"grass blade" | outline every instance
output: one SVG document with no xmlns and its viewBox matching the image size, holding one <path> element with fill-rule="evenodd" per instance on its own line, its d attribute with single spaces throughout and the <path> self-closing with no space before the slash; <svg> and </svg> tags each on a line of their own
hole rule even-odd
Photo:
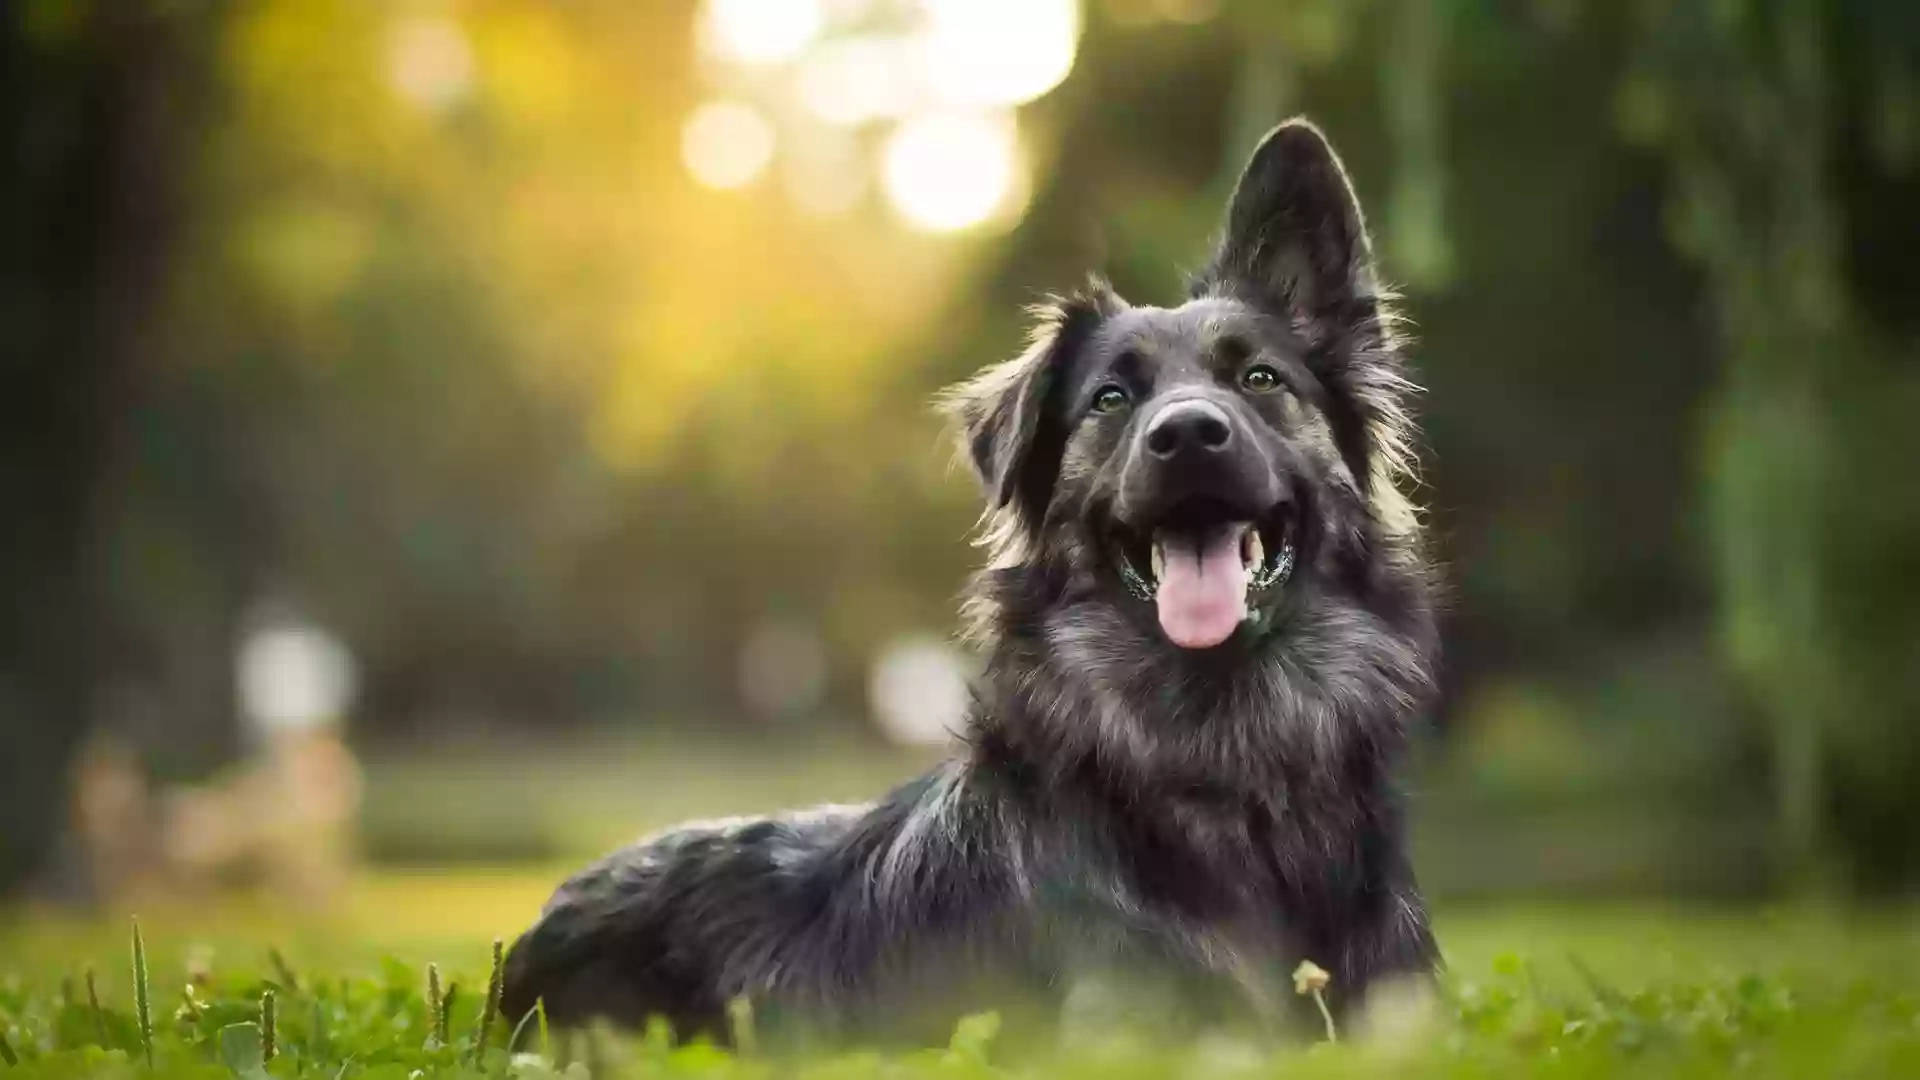
<svg viewBox="0 0 1920 1080">
<path fill-rule="evenodd" d="M 529 1024 L 533 1023 L 540 1010 L 537 1002 L 536 1007 L 528 1011 L 515 1025 L 510 1035 L 507 1045 L 509 1053 L 517 1053 L 521 1045 L 521 1038 L 525 1034 Z"/>
<path fill-rule="evenodd" d="M 441 1045 L 445 1042 L 444 1004 L 440 972 L 437 964 L 430 962 L 427 966 L 427 997 L 428 1023 L 431 1038 Z"/>
<path fill-rule="evenodd" d="M 0 1024 L 0 1059 L 9 1067 L 17 1066 L 19 1062 L 17 1056 L 6 1035 L 6 1029 L 4 1024 Z"/>
<path fill-rule="evenodd" d="M 310 1033 L 307 1054 L 310 1060 L 317 1062 L 327 1061 L 332 1055 L 333 1051 L 332 1034 L 327 1024 L 327 1018 L 320 998 L 316 996 L 311 999 L 311 1010 Z"/>
<path fill-rule="evenodd" d="M 153 1038 L 148 963 L 143 939 L 136 917 L 132 922 L 132 956 L 137 1026 L 144 1058 L 149 1071 L 153 1066 Z"/>
<path fill-rule="evenodd" d="M 107 1021 L 99 1000 L 95 971 L 90 967 L 85 970 L 84 978 L 90 1009 L 95 1021 L 99 1047 L 107 1049 L 111 1048 Z"/>
<path fill-rule="evenodd" d="M 473 1046 L 472 1060 L 477 1063 L 482 1059 L 492 1027 L 499 1009 L 503 988 L 504 960 L 502 939 L 495 937 L 492 946 L 492 970 L 489 980 L 488 988 Z"/>
<path fill-rule="evenodd" d="M 1618 1008 L 1625 1004 L 1625 995 L 1602 979 L 1597 972 L 1576 955 L 1568 955 L 1566 959 L 1568 964 L 1584 982 L 1596 1001 L 1610 1008 Z"/>
<path fill-rule="evenodd" d="M 451 1015 L 459 988 L 457 982 L 450 981 L 447 985 L 439 1014 L 436 1019 L 435 1038 L 444 1047 L 449 1044 Z"/>
<path fill-rule="evenodd" d="M 276 1028 L 277 1014 L 276 1001 L 277 995 L 275 989 L 269 988 L 262 993 L 260 1008 L 261 1060 L 262 1065 L 269 1063 L 277 1056 L 277 1033 Z"/>
<path fill-rule="evenodd" d="M 269 960 L 283 989 L 291 994 L 299 992 L 300 983 L 296 974 L 278 947 L 270 947 L 269 952 Z"/>
</svg>

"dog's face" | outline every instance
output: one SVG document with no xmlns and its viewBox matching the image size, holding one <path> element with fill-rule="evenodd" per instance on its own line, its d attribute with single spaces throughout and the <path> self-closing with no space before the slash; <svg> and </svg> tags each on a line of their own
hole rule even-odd
<svg viewBox="0 0 1920 1080">
<path fill-rule="evenodd" d="M 1256 151 L 1232 199 L 1223 243 L 1186 302 L 1173 308 L 1134 307 L 1101 286 L 1045 309 L 1033 349 L 955 392 L 970 451 L 999 513 L 1002 560 L 1045 563 L 1063 572 L 1073 589 L 1149 616 L 1167 641 L 1185 651 L 1224 647 L 1348 544 L 1406 523 L 1395 473 L 1404 466 L 1403 376 L 1386 329 L 1360 210 L 1338 160 L 1317 130 L 1298 121 L 1278 128 Z"/>
<path fill-rule="evenodd" d="M 1168 640 L 1184 649 L 1206 649 L 1222 644 L 1288 581 L 1304 538 L 1305 506 L 1323 484 L 1344 474 L 1321 403 L 1325 394 L 1303 360 L 1308 346 L 1290 326 L 1244 302 L 1207 295 L 1174 309 L 1130 308 L 1109 316 L 1070 363 L 1063 411 L 1053 419 L 1069 430 L 1049 508 L 1087 533 L 1084 549 L 1137 601 L 1154 604 L 1158 624 Z"/>
</svg>

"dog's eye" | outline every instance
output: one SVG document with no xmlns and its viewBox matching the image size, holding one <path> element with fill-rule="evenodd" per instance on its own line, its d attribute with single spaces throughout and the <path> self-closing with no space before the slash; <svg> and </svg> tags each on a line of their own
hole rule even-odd
<svg viewBox="0 0 1920 1080">
<path fill-rule="evenodd" d="M 1242 376 L 1242 385 L 1251 391 L 1258 393 L 1267 393 L 1280 388 L 1281 380 L 1276 370 L 1269 365 L 1259 364 L 1247 369 Z"/>
<path fill-rule="evenodd" d="M 1129 396 L 1123 388 L 1114 384 L 1108 384 L 1099 389 L 1095 394 L 1092 401 L 1093 412 L 1105 414 L 1117 412 L 1127 407 L 1130 402 Z"/>
</svg>

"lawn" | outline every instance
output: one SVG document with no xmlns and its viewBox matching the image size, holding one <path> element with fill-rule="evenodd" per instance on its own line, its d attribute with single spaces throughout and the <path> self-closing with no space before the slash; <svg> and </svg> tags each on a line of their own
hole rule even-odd
<svg viewBox="0 0 1920 1080">
<path fill-rule="evenodd" d="M 706 1047 L 672 1049 L 656 1038 L 572 1038 L 526 1029 L 531 1054 L 509 1057 L 505 1019 L 484 1020 L 491 938 L 511 935 L 538 907 L 550 873 L 367 875 L 338 914 L 324 919 L 291 919 L 266 902 L 152 906 L 140 920 L 147 988 L 144 1026 L 129 922 L 22 913 L 0 931 L 0 1073 L 34 1076 L 368 1077 L 593 1075 L 880 1077 L 963 1076 L 1181 1077 L 1226 1076 L 1920 1076 L 1920 919 L 1911 910 L 1850 917 L 1807 911 L 1761 913 L 1630 907 L 1442 911 L 1438 923 L 1449 962 L 1444 1008 L 1428 1026 L 1398 1039 L 1299 1047 L 1265 1047 L 1219 1042 L 1145 1047 L 1124 1038 L 1037 1057 L 1012 1057 L 995 1046 L 990 1016 L 963 1022 L 950 1045 L 906 1055 L 846 1054 L 803 1060 L 751 1052 L 737 1057 Z M 428 964 L 437 965 L 444 1009 L 430 1006 Z M 272 990 L 271 1018 L 263 1031 L 263 1000 Z"/>
</svg>

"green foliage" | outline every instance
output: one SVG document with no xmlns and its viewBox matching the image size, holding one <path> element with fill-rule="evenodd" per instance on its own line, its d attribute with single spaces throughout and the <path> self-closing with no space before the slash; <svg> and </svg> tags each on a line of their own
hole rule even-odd
<svg viewBox="0 0 1920 1080">
<path fill-rule="evenodd" d="M 1669 217 L 1673 243 L 1702 269 L 1719 325 L 1721 382 L 1705 438 L 1705 502 L 1714 526 L 1722 640 L 1731 665 L 1771 729 L 1780 847 L 1804 886 L 1831 885 L 1837 869 L 1859 886 L 1887 886 L 1920 877 L 1920 858 L 1899 821 L 1910 813 L 1912 794 L 1905 777 L 1920 760 L 1908 646 L 1917 628 L 1910 594 L 1912 541 L 1920 535 L 1920 499 L 1895 462 L 1910 462 L 1917 447 L 1910 407 L 1919 391 L 1911 330 L 1876 310 L 1876 295 L 1903 287 L 1899 271 L 1864 276 L 1857 271 L 1886 225 L 1863 225 L 1886 211 L 1873 205 L 1897 184 L 1912 182 L 1911 162 L 1859 142 L 1862 129 L 1902 144 L 1913 132 L 1913 118 L 1891 104 L 1892 84 L 1861 94 L 1895 68 L 1910 69 L 1919 44 L 1893 2 L 1823 6 L 1781 0 L 1715 5 L 1643 5 L 1634 69 L 1619 93 L 1619 122 L 1630 136 L 1662 150 L 1670 161 Z"/>
<path fill-rule="evenodd" d="M 389 959 L 366 971 L 310 971 L 297 992 L 275 983 L 277 963 L 258 973 L 236 968 L 211 974 L 187 1007 L 153 1030 L 151 1070 L 137 1066 L 140 1044 L 131 1019 L 104 1004 L 105 1026 L 71 1022 L 75 1007 L 57 971 L 0 973 L 0 1058 L 9 1077 L 139 1076 L 255 1080 L 277 1077 L 402 1080 L 411 1076 L 573 1080 L 610 1076 L 702 1077 L 729 1080 L 794 1075 L 816 1080 L 883 1078 L 1295 1076 L 1515 1076 L 1632 1077 L 1913 1075 L 1920 1066 L 1920 968 L 1904 962 L 1878 969 L 1856 962 L 1864 950 L 1910 957 L 1917 943 L 1909 926 L 1879 935 L 1804 939 L 1797 922 L 1770 937 L 1750 918 L 1733 925 L 1738 934 L 1705 945 L 1715 963 L 1679 963 L 1650 921 L 1637 924 L 1564 916 L 1556 923 L 1559 942 L 1580 941 L 1605 961 L 1602 971 L 1562 959 L 1548 946 L 1537 959 L 1511 951 L 1454 966 L 1435 1017 L 1399 1031 L 1378 1030 L 1336 1043 L 1275 1044 L 1217 1037 L 1190 1044 L 1121 1041 L 1019 1051 L 1002 1039 L 1002 1016 L 991 1011 L 961 1019 L 945 1045 L 923 1049 L 732 1053 L 703 1042 L 675 1047 L 658 1026 L 632 1037 L 600 1029 L 502 1044 L 482 1042 L 479 1001 L 460 1020 L 476 1037 L 449 1044 L 434 1035 L 434 1017 L 420 968 Z M 1516 920 L 1493 924 L 1518 944 L 1538 925 Z M 751 1032 L 751 1010 L 741 1005 L 732 1011 L 736 1033 Z M 163 962 L 150 974 L 163 983 L 171 976 Z M 1318 986 L 1304 967 L 1297 975 L 1310 990 Z M 282 999 L 277 1020 L 267 1002 Z"/>
<path fill-rule="evenodd" d="M 266 1061 L 265 1042 L 260 1026 L 250 1021 L 225 1026 L 217 1034 L 217 1054 L 221 1063 L 242 1080 L 253 1080 L 269 1075 L 264 1067 Z"/>
</svg>

